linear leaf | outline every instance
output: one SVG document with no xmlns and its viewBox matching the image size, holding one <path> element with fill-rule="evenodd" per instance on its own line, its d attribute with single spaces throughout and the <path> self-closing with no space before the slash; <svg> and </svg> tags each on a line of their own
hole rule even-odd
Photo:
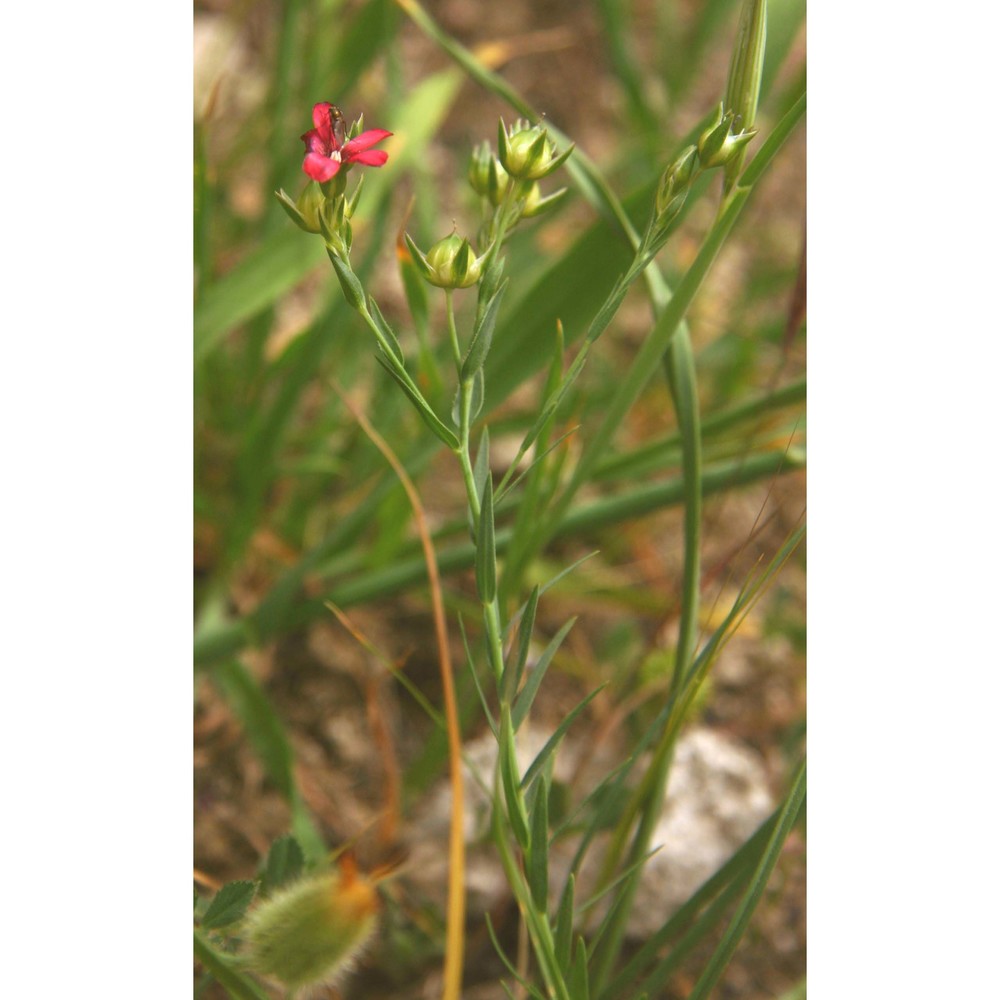
<svg viewBox="0 0 1000 1000">
<path fill-rule="evenodd" d="M 501 682 L 501 694 L 507 701 L 511 700 L 517 691 L 522 677 L 530 648 L 530 643 L 534 625 L 540 591 L 537 584 L 533 589 L 520 617 L 518 637 L 518 649 L 516 659 L 506 665 Z"/>
<path fill-rule="evenodd" d="M 527 787 L 539 771 L 543 768 L 571 725 L 583 710 L 608 684 L 605 683 L 590 693 L 574 707 L 562 721 L 556 730 L 547 741 L 526 772 L 522 781 L 522 787 Z"/>
<path fill-rule="evenodd" d="M 468 641 L 463 619 L 459 616 L 459 625 L 468 664 L 473 681 L 480 700 L 484 715 L 495 738 L 499 739 L 499 729 L 494 719 L 478 676 Z"/>
<path fill-rule="evenodd" d="M 481 321 L 477 322 L 471 343 L 461 369 L 461 378 L 464 380 L 482 368 L 491 347 L 499 309 L 510 280 L 504 280 L 490 300 L 483 313 Z"/>
<path fill-rule="evenodd" d="M 458 440 L 454 433 L 441 421 L 416 387 L 405 373 L 397 370 L 386 356 L 380 353 L 375 358 L 404 391 L 424 421 L 434 434 L 450 448 L 455 449 L 458 445 Z"/>
<path fill-rule="evenodd" d="M 499 763 L 501 782 L 511 828 L 518 843 L 523 850 L 528 850 L 530 842 L 527 817 L 521 792 L 516 760 L 514 736 L 509 706 L 503 705 L 501 711 L 501 721 L 499 751 Z"/>
<path fill-rule="evenodd" d="M 548 877 L 548 814 L 549 784 L 544 775 L 539 778 L 537 792 L 530 818 L 531 823 L 530 844 L 527 861 L 526 874 L 533 902 L 539 913 L 547 913 Z"/>
<path fill-rule="evenodd" d="M 481 505 L 477 535 L 475 566 L 476 583 L 480 599 L 483 604 L 491 604 L 496 595 L 496 545 L 492 482 L 492 477 L 487 473 L 481 498 Z"/>
<path fill-rule="evenodd" d="M 589 1000 L 589 980 L 587 966 L 587 951 L 585 942 L 582 936 L 578 936 L 568 983 L 569 989 L 573 1000 Z"/>
<path fill-rule="evenodd" d="M 520 728 L 529 711 L 544 676 L 555 654 L 577 619 L 574 617 L 565 623 L 543 652 L 539 659 L 530 673 L 522 691 L 515 701 L 512 713 L 512 718 L 515 730 Z"/>
<path fill-rule="evenodd" d="M 704 1000 L 715 986 L 736 949 L 761 898 L 782 850 L 786 838 L 797 818 L 806 794 L 806 762 L 803 758 L 794 777 L 783 807 L 764 853 L 754 873 L 749 887 L 721 941 L 689 996 L 688 1000 Z"/>
<path fill-rule="evenodd" d="M 570 872 L 561 897 L 556 920 L 554 946 L 555 956 L 560 968 L 568 972 L 570 967 L 574 914 L 575 878 L 574 872 Z"/>
</svg>

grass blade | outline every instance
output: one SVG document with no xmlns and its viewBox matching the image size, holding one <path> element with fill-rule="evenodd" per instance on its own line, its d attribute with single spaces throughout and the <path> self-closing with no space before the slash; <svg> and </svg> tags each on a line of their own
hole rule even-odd
<svg viewBox="0 0 1000 1000">
<path fill-rule="evenodd" d="M 806 763 L 804 758 L 797 770 L 783 808 L 769 840 L 763 856 L 754 873 L 749 887 L 721 942 L 689 995 L 688 1000 L 705 1000 L 718 981 L 746 930 L 753 912 L 758 904 L 783 847 L 786 838 L 797 818 L 806 794 Z"/>
</svg>

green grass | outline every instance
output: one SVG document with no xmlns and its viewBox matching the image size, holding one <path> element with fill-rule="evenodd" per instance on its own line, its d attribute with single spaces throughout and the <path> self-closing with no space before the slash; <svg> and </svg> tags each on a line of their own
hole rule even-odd
<svg viewBox="0 0 1000 1000">
<path fill-rule="evenodd" d="M 481 776 L 493 790 L 493 845 L 525 923 L 513 949 L 501 926 L 488 929 L 509 963 L 507 984 L 547 997 L 658 997 L 683 967 L 698 997 L 709 996 L 742 940 L 801 807 L 805 766 L 788 771 L 784 805 L 687 906 L 688 926 L 673 918 L 642 948 L 627 941 L 626 924 L 661 810 L 676 740 L 712 699 L 711 672 L 732 636 L 781 573 L 801 562 L 798 493 L 769 514 L 784 525 L 724 579 L 737 592 L 722 609 L 716 551 L 735 542 L 714 514 L 728 498 L 769 493 L 804 466 L 805 384 L 801 349 L 782 340 L 801 250 L 781 234 L 801 228 L 779 185 L 795 183 L 805 109 L 804 64 L 797 50 L 805 4 L 771 0 L 756 127 L 743 170 L 723 197 L 719 171 L 696 178 L 662 234 L 649 222 L 663 170 L 704 128 L 722 94 L 710 88 L 730 59 L 740 4 L 661 5 L 650 37 L 649 11 L 601 1 L 586 9 L 603 47 L 593 57 L 623 117 L 603 111 L 604 145 L 584 149 L 588 111 L 545 124 L 557 148 L 578 147 L 544 189 L 570 188 L 554 213 L 528 222 L 489 252 L 480 291 L 456 291 L 448 301 L 398 265 L 398 236 L 405 226 L 424 249 L 456 225 L 460 235 L 507 224 L 484 216 L 464 180 L 472 144 L 496 137 L 496 108 L 508 124 L 545 106 L 546 92 L 520 93 L 517 69 L 462 44 L 416 3 L 299 1 L 229 18 L 250 50 L 260 93 L 240 104 L 222 82 L 215 111 L 195 124 L 195 360 L 196 691 L 221 697 L 288 812 L 290 829 L 313 868 L 336 846 L 297 778 L 294 726 L 253 666 L 263 651 L 300 645 L 313 623 L 330 618 L 328 603 L 393 618 L 393 608 L 427 608 L 427 568 L 400 481 L 339 400 L 332 383 L 352 394 L 412 478 L 434 520 L 433 540 L 455 639 L 461 617 L 468 663 L 456 680 L 466 736 L 490 723 L 498 740 L 500 780 Z M 665 522 L 679 531 L 666 590 L 619 580 L 604 597 L 607 607 L 633 608 L 637 636 L 667 620 L 676 630 L 662 683 L 641 686 L 650 644 L 631 641 L 603 698 L 605 712 L 639 698 L 650 720 L 591 800 L 574 804 L 584 835 L 575 866 L 597 866 L 609 908 L 599 922 L 579 923 L 581 899 L 548 890 L 549 853 L 557 830 L 553 767 L 560 741 L 595 724 L 593 693 L 611 673 L 587 679 L 578 646 L 599 647 L 599 625 L 583 611 L 571 634 L 551 610 L 612 571 L 622 537 L 651 552 Z M 330 99 L 371 127 L 391 129 L 384 168 L 351 170 L 348 189 L 365 173 L 349 262 L 291 224 L 272 194 L 280 186 L 295 200 L 304 185 L 298 136 L 309 127 L 312 103 Z M 520 727 L 558 679 L 576 684 L 583 708 L 523 774 L 515 754 Z M 258 996 L 260 987 L 227 952 L 239 943 L 201 929 L 195 942 L 204 970 L 232 996 Z M 432 711 L 434 735 L 420 761 L 405 761 L 403 800 L 412 804 L 447 766 L 441 716 Z M 798 642 L 803 623 L 787 605 L 775 620 Z M 523 678 L 533 628 L 545 667 Z M 491 108 L 470 137 L 458 128 L 481 105 Z M 603 829 L 612 831 L 603 859 L 588 856 Z M 520 444 L 530 467 L 505 465 Z M 564 576 L 561 571 L 595 549 L 602 551 Z M 520 632 L 518 615 L 540 583 Z M 421 971 L 441 965 L 431 953 Z"/>
</svg>

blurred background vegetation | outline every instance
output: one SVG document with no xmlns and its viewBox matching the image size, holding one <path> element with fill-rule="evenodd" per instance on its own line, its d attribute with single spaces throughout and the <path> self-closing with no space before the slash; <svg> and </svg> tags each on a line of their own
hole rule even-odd
<svg viewBox="0 0 1000 1000">
<path fill-rule="evenodd" d="M 460 481 L 374 361 L 372 342 L 344 301 L 320 244 L 293 227 L 272 194 L 281 186 L 295 199 L 304 185 L 301 141 L 314 101 L 328 100 L 392 133 L 387 166 L 367 173 L 351 259 L 396 329 L 429 397 L 446 413 L 449 390 L 437 381 L 434 353 L 443 347 L 440 302 L 430 295 L 413 316 L 395 247 L 404 226 L 424 248 L 453 229 L 475 236 L 479 207 L 464 178 L 472 145 L 495 137 L 498 116 L 517 117 L 508 105 L 470 80 L 393 2 L 219 0 L 195 3 L 195 280 L 196 868 L 213 881 L 250 876 L 273 838 L 292 828 L 308 848 L 353 841 L 376 862 L 391 840 L 405 841 L 408 816 L 444 769 L 444 739 L 385 667 L 397 664 L 434 705 L 441 703 L 423 566 L 404 492 L 331 387 L 334 382 L 362 406 L 415 479 L 434 523 L 452 618 L 474 606 Z M 781 546 L 804 514 L 804 415 L 805 135 L 798 129 L 761 182 L 687 318 L 696 352 L 708 471 L 717 473 L 706 497 L 703 596 L 707 628 L 752 570 Z M 486 2 L 428 2 L 428 13 L 592 158 L 642 230 L 662 168 L 723 93 L 738 6 L 733 0 Z M 591 512 L 523 569 L 527 583 L 544 580 L 582 555 L 600 551 L 546 595 L 540 614 L 556 628 L 571 614 L 581 617 L 542 691 L 552 719 L 599 683 L 612 682 L 593 706 L 592 726 L 610 723 L 623 703 L 637 706 L 633 726 L 666 683 L 681 573 L 680 511 L 663 497 L 643 503 L 646 487 L 677 480 L 679 453 L 667 384 L 655 378 L 579 503 Z M 532 413 L 560 320 L 569 352 L 630 257 L 621 235 L 573 188 L 557 214 L 516 232 L 507 254 L 511 284 L 486 378 L 494 458 L 510 460 Z M 757 750 L 779 791 L 804 735 L 804 555 L 799 553 L 727 649 L 701 710 L 701 721 Z M 804 838 L 794 834 L 770 892 L 717 995 L 754 1000 L 791 990 L 804 973 Z M 422 997 L 439 965 L 439 928 L 424 910 L 419 921 L 391 920 L 374 959 L 351 982 L 351 997 Z M 650 325 L 649 302 L 637 287 L 597 347 L 566 408 L 563 432 L 593 425 Z M 805 88 L 804 0 L 771 0 L 759 129 L 766 133 Z M 715 186 L 695 202 L 659 261 L 671 283 L 690 265 L 719 201 Z M 485 934 L 470 930 L 469 997 L 502 975 Z M 376 829 L 399 774 L 396 830 Z M 469 736 L 478 730 L 474 690 L 460 678 Z M 346 612 L 367 649 L 330 613 L 328 600 Z M 684 972 L 663 996 L 685 996 Z M 404 874 L 396 903 L 407 914 Z M 574 460 L 574 436 L 569 437 L 562 461 Z M 602 515 L 601 498 L 620 501 Z"/>
</svg>

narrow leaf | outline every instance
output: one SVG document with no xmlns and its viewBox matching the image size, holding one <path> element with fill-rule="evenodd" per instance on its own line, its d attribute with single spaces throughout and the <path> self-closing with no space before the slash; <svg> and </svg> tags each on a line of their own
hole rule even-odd
<svg viewBox="0 0 1000 1000">
<path fill-rule="evenodd" d="M 589 1000 L 589 980 L 587 966 L 587 954 L 586 945 L 582 936 L 578 936 L 573 962 L 568 982 L 570 994 L 573 1000 Z"/>
<path fill-rule="evenodd" d="M 522 850 L 527 850 L 530 844 L 527 818 L 521 793 L 515 751 L 514 735 L 509 707 L 505 704 L 502 708 L 499 753 L 500 776 L 510 824 L 515 837 Z"/>
<path fill-rule="evenodd" d="M 481 321 L 477 322 L 469 349 L 461 369 L 461 378 L 465 379 L 482 368 L 491 346 L 499 309 L 509 281 L 504 280 L 486 306 Z"/>
<path fill-rule="evenodd" d="M 481 506 L 477 536 L 475 570 L 478 594 L 483 604 L 491 604 L 496 595 L 496 542 L 493 503 L 492 476 L 487 474 L 481 499 Z"/>
<path fill-rule="evenodd" d="M 565 734 L 568 729 L 583 710 L 608 684 L 604 684 L 593 691 L 577 704 L 563 720 L 536 757 L 526 772 L 522 782 L 522 787 L 527 787 L 535 776 L 543 768 Z"/>
<path fill-rule="evenodd" d="M 482 496 L 484 491 L 490 468 L 489 459 L 489 435 L 488 428 L 484 426 L 477 452 L 473 470 L 473 477 L 478 497 Z"/>
<path fill-rule="evenodd" d="M 505 258 L 496 256 L 488 267 L 481 281 L 479 288 L 479 296 L 477 302 L 477 308 L 476 325 L 479 325 L 487 307 L 494 298 L 501 282 L 505 265 Z"/>
<path fill-rule="evenodd" d="M 530 849 L 528 854 L 526 874 L 533 902 L 539 913 L 547 913 L 548 879 L 548 802 L 550 789 L 544 775 L 539 778 L 537 793 L 531 815 Z"/>
<path fill-rule="evenodd" d="M 468 642 L 463 619 L 459 616 L 459 625 L 468 664 L 471 675 L 480 700 L 484 715 L 495 738 L 499 741 L 499 729 L 494 719 L 478 676 Z"/>
<path fill-rule="evenodd" d="M 682 932 L 695 926 L 695 916 L 719 894 L 733 889 L 732 900 L 742 890 L 766 845 L 777 820 L 778 811 L 775 811 L 733 854 L 720 869 L 707 879 L 642 947 L 601 993 L 602 1000 L 613 1000 L 627 992 L 625 987 L 654 962 L 666 944 Z M 647 982 L 644 985 L 654 994 L 660 987 Z M 679 944 L 671 949 L 670 956 L 674 955 L 680 948 Z M 732 899 L 728 898 L 720 913 L 726 910 Z M 710 929 L 714 925 L 714 921 L 705 926 Z M 699 916 L 697 924 L 703 920 Z"/>
<path fill-rule="evenodd" d="M 541 994 L 524 979 L 506 954 L 498 939 L 488 911 L 485 916 L 488 933 L 495 950 L 506 968 L 522 988 L 526 990 L 532 996 L 544 1000 Z"/>
<path fill-rule="evenodd" d="M 403 364 L 404 356 L 401 347 L 394 332 L 385 319 L 376 301 L 370 295 L 368 298 L 368 305 L 370 314 L 383 335 L 389 343 L 398 360 Z"/>
<path fill-rule="evenodd" d="M 540 591 L 537 584 L 533 589 L 520 620 L 518 636 L 518 649 L 516 658 L 513 663 L 508 663 L 505 669 L 501 683 L 502 696 L 508 701 L 512 699 L 518 690 L 528 657 Z"/>
<path fill-rule="evenodd" d="M 555 956 L 560 968 L 568 971 L 570 967 L 574 913 L 575 876 L 571 871 L 562 894 L 556 919 L 554 944 Z"/>
<path fill-rule="evenodd" d="M 690 994 L 688 1000 L 705 1000 L 720 978 L 747 928 L 751 917 L 762 896 L 782 849 L 786 838 L 797 818 L 806 794 L 806 763 L 804 759 L 799 766 L 773 832 L 763 856 L 755 871 L 749 887 L 720 943 Z"/>
<path fill-rule="evenodd" d="M 523 689 L 514 704 L 512 715 L 515 731 L 522 724 L 528 713 L 547 669 L 567 634 L 576 622 L 575 617 L 567 621 L 547 646 L 529 675 Z"/>
<path fill-rule="evenodd" d="M 415 386 L 411 385 L 407 377 L 396 370 L 386 357 L 382 354 L 377 354 L 376 359 L 404 391 L 426 424 L 438 438 L 453 450 L 458 447 L 458 438 L 437 416 Z"/>
<path fill-rule="evenodd" d="M 328 255 L 339 281 L 346 300 L 353 309 L 360 311 L 365 306 L 365 295 L 359 279 L 351 267 L 334 252 L 327 247 Z"/>
</svg>

